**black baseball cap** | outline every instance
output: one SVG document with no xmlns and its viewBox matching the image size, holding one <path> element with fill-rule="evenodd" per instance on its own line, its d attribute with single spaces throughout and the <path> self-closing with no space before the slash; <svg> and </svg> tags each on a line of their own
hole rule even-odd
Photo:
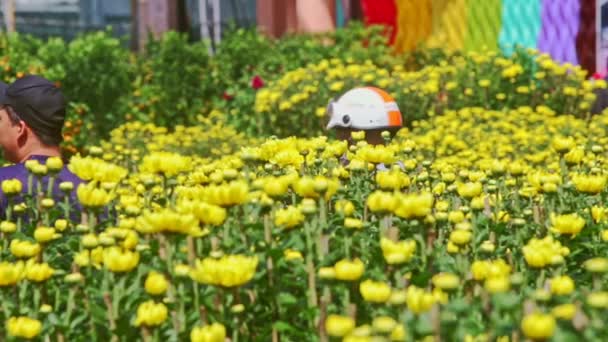
<svg viewBox="0 0 608 342">
<path fill-rule="evenodd" d="M 8 105 L 12 107 L 17 114 L 35 133 L 39 135 L 43 134 L 53 139 L 58 145 L 62 140 L 62 129 L 64 124 L 66 112 L 66 100 L 61 91 L 54 83 L 40 76 L 34 75 L 27 75 L 8 85 L 0 81 L 0 105 Z"/>
</svg>

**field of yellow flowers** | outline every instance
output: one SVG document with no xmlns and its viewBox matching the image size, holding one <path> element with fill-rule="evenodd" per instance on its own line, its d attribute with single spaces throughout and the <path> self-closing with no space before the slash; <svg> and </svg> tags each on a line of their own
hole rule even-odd
<svg viewBox="0 0 608 342">
<path fill-rule="evenodd" d="M 73 184 L 60 183 L 67 196 L 61 202 L 45 197 L 43 189 L 20 204 L 14 200 L 24 184 L 5 180 L 0 187 L 9 204 L 0 227 L 0 340 L 37 339 L 43 341 L 358 341 L 537 341 L 608 340 L 605 316 L 608 309 L 608 213 L 606 185 L 608 177 L 608 113 L 585 118 L 559 113 L 540 103 L 497 111 L 474 106 L 451 110 L 417 121 L 381 146 L 366 145 L 363 133 L 355 134 L 353 146 L 324 137 L 251 139 L 222 124 L 218 113 L 199 118 L 200 124 L 173 130 L 132 121 L 112 131 L 110 139 L 71 159 L 68 168 L 89 183 L 74 189 L 82 211 L 77 218 L 67 213 Z M 50 159 L 48 165 L 28 164 L 32 183 L 60 168 L 61 160 Z"/>
</svg>

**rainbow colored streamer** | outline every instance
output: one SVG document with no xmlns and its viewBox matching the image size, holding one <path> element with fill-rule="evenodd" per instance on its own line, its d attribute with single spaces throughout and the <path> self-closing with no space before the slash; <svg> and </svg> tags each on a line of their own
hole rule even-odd
<svg viewBox="0 0 608 342">
<path fill-rule="evenodd" d="M 398 27 L 405 27 L 405 29 L 398 30 L 394 45 L 398 51 L 410 51 L 414 49 L 430 35 L 432 27 L 431 4 L 431 0 L 396 0 L 398 15 L 397 23 Z"/>
<path fill-rule="evenodd" d="M 562 0 L 558 1 L 550 0 L 543 0 L 542 21 L 541 32 L 538 41 L 537 46 L 539 50 L 548 53 L 555 59 L 562 62 L 569 62 L 575 64 L 578 62 L 576 52 L 576 35 L 578 31 L 579 23 L 580 4 L 579 0 Z"/>
<path fill-rule="evenodd" d="M 589 18 L 581 18 L 581 3 L 588 0 L 393 0 L 397 9 L 396 18 L 386 25 L 396 25 L 397 33 L 394 44 L 397 51 L 411 51 L 420 47 L 439 47 L 448 50 L 478 51 L 483 49 L 498 50 L 510 55 L 516 46 L 534 48 L 551 55 L 556 61 L 577 64 L 582 58 L 577 55 L 577 36 L 579 36 L 578 51 L 585 51 L 585 60 L 590 59 L 589 53 L 581 45 L 580 32 L 585 32 L 585 37 L 589 37 L 589 32 L 595 32 L 595 28 L 590 26 L 596 21 Z M 590 40 L 589 45 L 594 51 L 593 44 Z M 369 5 L 374 1 L 367 1 Z"/>
<path fill-rule="evenodd" d="M 520 0 L 504 0 L 502 10 L 502 26 L 499 37 L 499 47 L 505 54 L 510 55 L 513 51 L 516 45 L 526 48 L 536 48 L 541 25 L 541 13 L 542 5 L 540 1 Z"/>
<path fill-rule="evenodd" d="M 501 23 L 502 0 L 469 0 L 467 4 L 467 27 L 464 46 L 465 50 L 489 49 L 495 51 L 498 47 L 498 35 L 500 31 Z"/>
<path fill-rule="evenodd" d="M 430 37 L 426 43 L 427 47 L 437 48 L 441 47 L 449 51 L 460 50 L 464 48 L 464 42 L 467 26 L 467 11 L 466 0 L 434 0 L 432 10 L 442 9 L 440 13 L 436 13 L 431 17 L 438 20 L 438 24 L 433 26 L 433 31 Z M 403 28 L 397 27 L 398 32 Z"/>
</svg>

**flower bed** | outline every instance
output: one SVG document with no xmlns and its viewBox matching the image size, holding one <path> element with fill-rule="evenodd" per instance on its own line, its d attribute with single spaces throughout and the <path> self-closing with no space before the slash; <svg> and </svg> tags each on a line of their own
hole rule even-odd
<svg viewBox="0 0 608 342">
<path fill-rule="evenodd" d="M 90 156 L 73 158 L 69 168 L 90 182 L 76 191 L 86 214 L 78 221 L 57 219 L 63 207 L 40 197 L 32 197 L 25 207 L 12 203 L 10 216 L 0 224 L 2 243 L 0 269 L 1 337 L 13 341 L 16 337 L 61 340 L 98 339 L 223 341 L 225 337 L 235 340 L 369 340 L 382 337 L 395 341 L 432 339 L 451 340 L 568 340 L 581 336 L 589 340 L 607 339 L 602 322 L 608 307 L 606 241 L 606 144 L 607 114 L 598 115 L 587 121 L 568 115 L 558 115 L 545 105 L 501 112 L 474 107 L 451 110 L 402 130 L 394 140 L 376 148 L 360 142 L 354 147 L 324 137 L 250 140 L 226 134 L 228 146 L 218 151 L 198 150 L 195 143 L 214 138 L 213 129 L 182 127 L 174 135 L 153 126 L 130 124 L 113 131 L 110 141 L 89 150 Z M 1 190 L 8 195 L 18 192 L 19 184 L 4 182 Z M 18 219 L 24 215 L 41 218 L 36 224 L 26 224 Z M 350 162 L 346 167 L 338 160 L 345 152 Z M 378 164 L 386 165 L 386 171 L 377 171 Z"/>
</svg>

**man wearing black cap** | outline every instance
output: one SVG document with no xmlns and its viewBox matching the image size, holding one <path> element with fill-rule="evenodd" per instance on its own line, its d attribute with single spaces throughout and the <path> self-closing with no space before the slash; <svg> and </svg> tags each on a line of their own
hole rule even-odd
<svg viewBox="0 0 608 342">
<path fill-rule="evenodd" d="M 60 144 L 62 140 L 62 130 L 66 113 L 66 101 L 60 90 L 50 81 L 40 76 L 28 75 L 17 80 L 10 85 L 0 82 L 0 145 L 2 149 L 4 158 L 13 163 L 11 166 L 0 168 L 0 182 L 11 179 L 18 179 L 23 185 L 23 193 L 28 193 L 28 179 L 29 173 L 24 164 L 29 160 L 35 160 L 44 165 L 49 157 L 61 157 Z M 57 186 L 62 182 L 72 182 L 74 190 L 82 181 L 65 167 L 57 174 L 52 191 L 53 197 L 57 200 L 63 196 Z M 4 213 L 7 203 L 7 198 L 0 192 L 0 217 Z M 44 178 L 44 188 L 46 192 L 48 179 Z"/>
</svg>

